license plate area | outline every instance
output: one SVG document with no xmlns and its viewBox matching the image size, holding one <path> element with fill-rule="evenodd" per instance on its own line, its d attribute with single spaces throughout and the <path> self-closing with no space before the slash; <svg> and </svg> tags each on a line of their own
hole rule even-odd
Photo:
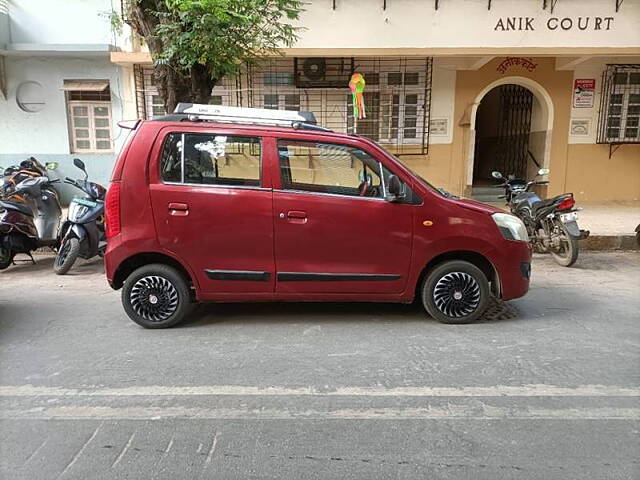
<svg viewBox="0 0 640 480">
<path fill-rule="evenodd" d="M 93 208 L 93 207 L 97 206 L 97 203 L 86 199 L 78 198 L 74 198 L 73 201 L 74 202 L 78 204 Z"/>
<path fill-rule="evenodd" d="M 569 213 L 565 213 L 560 215 L 560 219 L 563 223 L 567 223 L 575 221 L 577 221 L 577 212 L 571 212 Z"/>
</svg>

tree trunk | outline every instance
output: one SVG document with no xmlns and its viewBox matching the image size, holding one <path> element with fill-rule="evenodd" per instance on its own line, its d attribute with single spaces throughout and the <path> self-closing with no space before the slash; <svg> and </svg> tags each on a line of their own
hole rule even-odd
<svg viewBox="0 0 640 480">
<path fill-rule="evenodd" d="M 178 102 L 185 102 L 189 103 L 193 101 L 193 97 L 190 89 L 189 79 L 177 72 L 169 65 L 156 65 L 154 68 L 154 75 L 159 94 L 164 101 L 165 111 L 172 114 Z"/>
<path fill-rule="evenodd" d="M 212 79 L 208 68 L 204 65 L 197 63 L 191 69 L 190 75 L 191 79 L 191 91 L 194 103 L 206 104 L 210 103 L 212 90 L 215 85 L 215 81 Z"/>
<path fill-rule="evenodd" d="M 208 104 L 211 98 L 211 92 L 216 83 L 216 79 L 212 78 L 208 66 L 196 64 L 187 72 L 182 71 L 178 66 L 171 63 L 160 64 L 154 65 L 154 75 L 159 95 L 163 99 L 166 113 L 172 113 L 179 102 Z M 127 23 L 135 30 L 137 34 L 144 38 L 154 59 L 158 58 L 164 47 L 162 38 L 155 35 L 155 29 L 161 21 L 160 17 L 150 14 L 149 11 L 166 11 L 165 0 L 138 0 L 127 2 Z"/>
</svg>

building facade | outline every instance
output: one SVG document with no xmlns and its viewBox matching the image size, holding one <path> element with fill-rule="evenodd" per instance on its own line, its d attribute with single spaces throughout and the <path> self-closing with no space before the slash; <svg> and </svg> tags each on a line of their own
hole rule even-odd
<svg viewBox="0 0 640 480">
<path fill-rule="evenodd" d="M 417 1 L 313 0 L 300 18 L 300 39 L 293 48 L 283 49 L 283 57 L 271 58 L 233 78 L 227 78 L 214 88 L 212 103 L 268 108 L 313 110 L 321 123 L 335 130 L 358 133 L 377 140 L 428 181 L 454 193 L 490 199 L 491 171 L 528 176 L 541 167 L 550 168 L 549 185 L 542 193 L 550 195 L 572 190 L 579 201 L 640 200 L 640 2 L 633 0 L 437 0 Z M 17 53 L 24 30 L 25 4 L 67 4 L 62 0 L 9 1 L 10 48 L 0 51 L 5 60 L 6 100 L 0 99 L 0 165 L 6 155 L 39 154 L 89 157 L 98 175 L 109 170 L 122 137 L 114 123 L 121 119 L 148 118 L 165 112 L 153 82 L 151 57 L 127 31 L 115 39 L 98 11 L 110 9 L 111 3 L 94 0 L 83 2 L 87 9 L 74 14 L 92 19 L 93 27 L 86 27 L 87 43 L 107 45 L 91 57 L 93 71 L 77 69 L 88 64 L 87 55 L 62 55 L 65 65 L 31 46 L 31 54 Z M 97 152 L 98 132 L 89 132 L 90 153 L 77 148 L 78 139 L 86 147 L 87 134 L 73 124 L 73 102 L 86 99 L 71 94 L 70 88 L 100 88 L 89 84 L 107 80 L 110 94 L 111 152 Z M 62 110 L 67 112 L 54 131 L 43 130 L 42 135 L 53 138 L 40 145 L 24 141 L 25 135 L 51 123 L 44 114 L 21 111 L 17 88 L 43 69 L 46 64 L 54 80 L 47 85 L 59 118 Z M 357 70 L 366 79 L 365 100 L 367 119 L 354 120 L 350 106 L 349 76 Z M 48 42 L 60 45 L 70 41 L 67 27 L 34 28 L 46 34 Z M 82 124 L 95 125 L 96 119 L 77 117 Z M 8 126 L 4 112 L 11 114 Z M 72 35 L 74 43 L 83 35 Z"/>
<path fill-rule="evenodd" d="M 59 170 L 53 175 L 78 177 L 79 173 L 72 163 L 74 156 L 85 160 L 91 178 L 107 184 L 117 151 L 125 138 L 115 123 L 123 118 L 123 105 L 129 95 L 123 93 L 121 68 L 110 61 L 110 52 L 127 44 L 113 35 L 108 17 L 111 6 L 110 0 L 89 0 L 81 2 L 66 0 L 0 0 L 0 115 L 0 166 L 10 166 L 32 155 L 45 162 L 58 162 Z M 62 186 L 64 200 L 68 200 L 75 193 L 71 187 Z"/>
</svg>

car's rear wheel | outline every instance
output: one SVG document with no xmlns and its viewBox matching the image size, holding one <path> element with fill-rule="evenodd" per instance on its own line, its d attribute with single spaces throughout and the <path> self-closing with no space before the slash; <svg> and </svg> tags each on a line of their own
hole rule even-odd
<svg viewBox="0 0 640 480">
<path fill-rule="evenodd" d="M 174 268 L 164 264 L 151 264 L 137 269 L 126 279 L 122 291 L 122 302 L 127 315 L 136 323 L 146 328 L 154 329 L 171 327 L 184 320 L 191 312 L 194 305 L 191 301 L 189 284 L 182 274 Z"/>
<path fill-rule="evenodd" d="M 469 262 L 458 260 L 444 262 L 437 266 L 427 274 L 423 282 L 421 291 L 423 306 L 431 316 L 440 322 L 450 324 L 462 324 L 474 322 L 485 312 L 490 294 L 490 290 L 487 278 L 479 268 Z"/>
</svg>

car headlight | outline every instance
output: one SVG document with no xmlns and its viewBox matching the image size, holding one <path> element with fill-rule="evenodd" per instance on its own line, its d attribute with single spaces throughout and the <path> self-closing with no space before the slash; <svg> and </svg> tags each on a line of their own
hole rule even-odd
<svg viewBox="0 0 640 480">
<path fill-rule="evenodd" d="M 505 213 L 493 213 L 491 216 L 503 235 L 505 239 L 528 242 L 529 240 L 526 228 L 521 219 L 513 215 Z"/>
</svg>

